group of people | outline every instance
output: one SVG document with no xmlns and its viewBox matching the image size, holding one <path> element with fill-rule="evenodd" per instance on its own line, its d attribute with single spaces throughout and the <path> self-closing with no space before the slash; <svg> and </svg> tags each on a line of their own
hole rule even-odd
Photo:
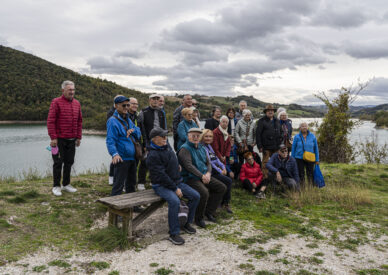
<svg viewBox="0 0 388 275">
<path fill-rule="evenodd" d="M 283 184 L 292 190 L 299 191 L 307 170 L 307 177 L 311 182 L 314 164 L 319 162 L 319 156 L 316 138 L 308 129 L 307 123 L 300 124 L 300 133 L 292 137 L 292 125 L 285 110 L 277 110 L 271 105 L 266 106 L 263 117 L 255 122 L 245 100 L 241 101 L 237 111 L 230 107 L 223 116 L 221 107 L 215 106 L 212 111 L 212 117 L 206 120 L 205 129 L 201 129 L 200 121 L 199 104 L 188 94 L 183 97 L 182 104 L 174 111 L 172 128 L 174 141 L 171 146 L 167 139 L 168 129 L 163 95 L 153 94 L 149 96 L 149 105 L 138 113 L 138 99 L 119 95 L 114 98 L 114 104 L 107 116 L 107 130 L 106 143 L 108 151 L 112 158 L 112 163 L 109 175 L 109 182 L 112 186 L 111 196 L 134 192 L 145 188 L 147 170 L 155 193 L 168 202 L 169 240 L 175 244 L 183 244 L 184 240 L 180 235 L 180 229 L 192 234 L 196 233 L 193 223 L 202 228 L 206 227 L 205 217 L 208 221 L 216 222 L 216 211 L 220 207 L 233 214 L 230 204 L 233 179 L 239 179 L 243 187 L 261 199 L 265 199 L 265 189 L 270 184 Z M 54 182 L 53 195 L 61 196 L 61 191 L 76 192 L 75 188 L 70 185 L 70 169 L 74 160 L 75 146 L 79 146 L 81 138 L 82 116 L 79 102 L 74 97 L 75 89 L 73 81 L 65 81 L 62 85 L 62 96 L 52 101 L 47 122 L 52 148 L 58 146 L 59 154 L 53 155 L 54 163 Z M 189 213 L 186 224 L 180 225 L 178 217 L 182 196 L 188 200 Z M 304 160 L 304 151 L 315 153 L 314 163 Z M 142 151 L 142 158 L 138 157 L 139 143 Z M 263 155 L 263 159 L 254 151 L 255 147 Z M 60 185 L 62 164 L 63 174 L 62 189 Z M 143 210 L 138 207 L 133 210 L 139 212 Z"/>
</svg>

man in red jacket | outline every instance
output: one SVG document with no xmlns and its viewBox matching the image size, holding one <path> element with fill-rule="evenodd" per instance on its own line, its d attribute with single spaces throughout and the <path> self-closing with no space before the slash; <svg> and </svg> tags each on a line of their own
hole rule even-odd
<svg viewBox="0 0 388 275">
<path fill-rule="evenodd" d="M 78 190 L 70 185 L 70 179 L 71 167 L 74 162 L 75 150 L 75 146 L 79 147 L 82 136 L 82 119 L 81 106 L 78 100 L 74 99 L 75 90 L 75 86 L 72 81 L 66 80 L 61 84 L 62 92 L 62 96 L 52 100 L 49 111 L 47 122 L 48 133 L 51 139 L 50 145 L 52 148 L 52 156 L 54 161 L 53 168 L 53 176 L 54 186 L 52 191 L 55 196 L 62 196 L 61 190 L 73 193 Z M 60 184 L 62 171 L 62 165 L 63 167 L 63 172 L 62 189 Z"/>
</svg>

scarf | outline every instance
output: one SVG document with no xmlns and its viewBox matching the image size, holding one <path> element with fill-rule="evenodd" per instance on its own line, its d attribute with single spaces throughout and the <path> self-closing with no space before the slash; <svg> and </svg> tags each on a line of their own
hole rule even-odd
<svg viewBox="0 0 388 275">
<path fill-rule="evenodd" d="M 229 119 L 231 127 L 231 134 L 234 135 L 235 129 L 235 123 L 234 119 Z"/>
<path fill-rule="evenodd" d="M 220 124 L 218 127 L 221 132 L 222 133 L 224 137 L 224 141 L 226 141 L 227 140 L 229 135 L 227 131 L 227 129 L 223 129 Z"/>
</svg>

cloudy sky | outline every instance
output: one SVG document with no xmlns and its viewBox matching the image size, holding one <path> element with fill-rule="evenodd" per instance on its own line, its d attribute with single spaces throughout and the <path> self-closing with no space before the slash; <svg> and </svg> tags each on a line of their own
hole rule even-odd
<svg viewBox="0 0 388 275">
<path fill-rule="evenodd" d="M 343 87 L 357 86 L 359 82 L 371 81 L 355 105 L 363 105 L 388 103 L 388 2 L 384 0 L 293 0 L 270 0 L 250 1 L 238 0 L 189 1 L 185 0 L 143 1 L 117 0 L 106 1 L 46 0 L 2 0 L 0 11 L 0 44 L 22 50 L 82 73 L 111 80 L 125 86 L 147 92 L 172 93 L 179 92 L 231 96 L 243 94 L 250 95 L 267 102 L 314 104 L 318 101 L 311 95 L 321 91 L 330 91 Z"/>
</svg>

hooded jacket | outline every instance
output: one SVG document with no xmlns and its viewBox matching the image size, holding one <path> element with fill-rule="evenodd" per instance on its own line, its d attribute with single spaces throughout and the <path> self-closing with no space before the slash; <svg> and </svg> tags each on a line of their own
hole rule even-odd
<svg viewBox="0 0 388 275">
<path fill-rule="evenodd" d="M 247 162 L 241 166 L 240 175 L 240 180 L 243 181 L 246 179 L 248 179 L 251 183 L 255 183 L 257 188 L 258 185 L 259 186 L 263 178 L 263 175 L 259 165 L 255 161 L 252 166 Z"/>
</svg>

